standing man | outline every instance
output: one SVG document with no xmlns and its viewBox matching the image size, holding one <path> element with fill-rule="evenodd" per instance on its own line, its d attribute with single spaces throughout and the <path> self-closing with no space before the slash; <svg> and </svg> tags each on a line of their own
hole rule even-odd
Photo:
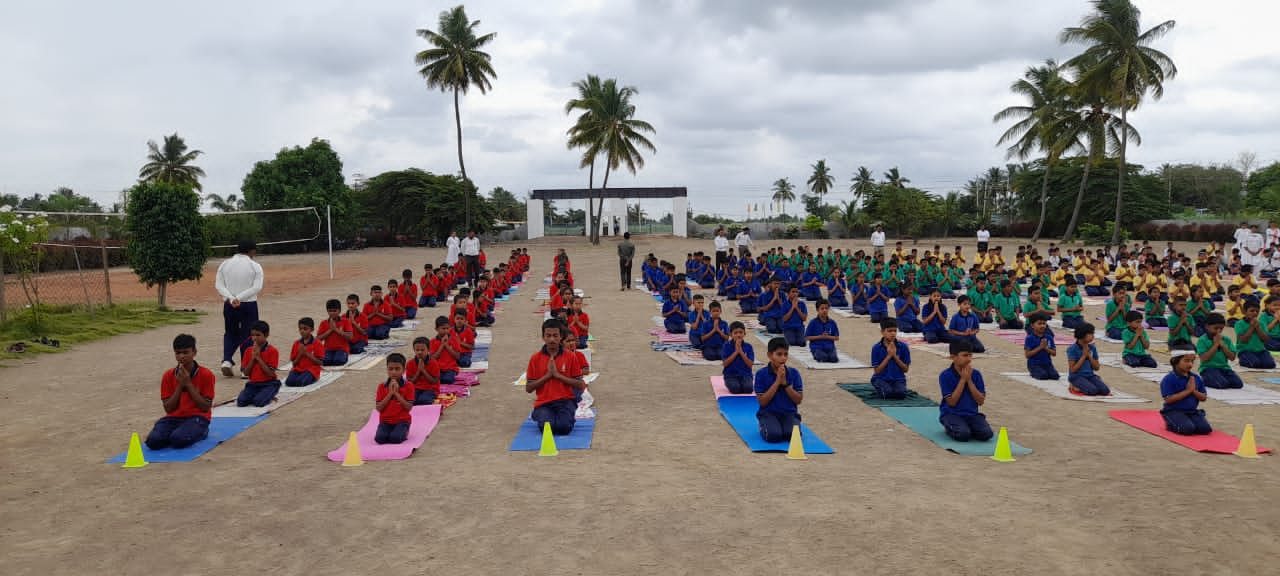
<svg viewBox="0 0 1280 576">
<path fill-rule="evenodd" d="M 1247 264 L 1252 265 L 1255 271 L 1261 271 L 1267 262 L 1264 252 L 1266 248 L 1264 244 L 1264 237 L 1258 230 L 1258 226 L 1255 223 L 1248 228 L 1248 232 L 1243 235 L 1240 247 L 1242 264 Z"/>
<path fill-rule="evenodd" d="M 1280 244 L 1280 226 L 1275 221 L 1271 221 L 1266 232 L 1266 246 L 1271 247 Z"/>
<path fill-rule="evenodd" d="M 871 244 L 873 248 L 873 256 L 878 257 L 882 257 L 884 253 L 885 239 L 885 234 L 881 225 L 877 225 L 871 235 Z"/>
<path fill-rule="evenodd" d="M 632 265 L 635 252 L 635 247 L 630 241 L 631 236 L 629 232 L 624 232 L 622 241 L 617 247 L 617 251 L 619 260 L 621 283 L 621 291 L 630 290 L 633 284 L 632 275 Z"/>
<path fill-rule="evenodd" d="M 447 251 L 446 260 L 446 264 L 450 267 L 456 265 L 459 259 L 460 251 L 460 241 L 457 235 L 456 231 L 451 231 L 450 235 L 446 242 Z"/>
<path fill-rule="evenodd" d="M 735 244 L 737 248 L 740 259 L 750 260 L 752 256 L 751 251 L 753 244 L 748 228 L 744 227 L 735 237 Z"/>
<path fill-rule="evenodd" d="M 718 270 L 723 263 L 728 263 L 728 257 L 729 243 L 723 226 L 716 229 L 714 241 L 716 256 L 715 265 Z"/>
<path fill-rule="evenodd" d="M 984 253 L 988 251 L 989 243 L 991 235 L 984 223 L 980 227 L 977 233 L 977 251 L 980 253 Z"/>
<path fill-rule="evenodd" d="M 461 253 L 465 263 L 469 285 L 474 288 L 480 275 L 480 266 L 479 262 L 480 246 L 480 240 L 475 234 L 474 230 L 469 230 L 466 238 L 461 241 Z"/>
<path fill-rule="evenodd" d="M 256 243 L 251 240 L 242 240 L 238 245 L 237 254 L 221 263 L 216 274 L 215 288 L 224 301 L 223 311 L 224 323 L 223 356 L 221 367 L 222 376 L 232 377 L 236 357 L 232 355 L 239 349 L 241 357 L 250 344 L 250 330 L 252 325 L 259 320 L 257 297 L 263 287 L 264 277 L 262 267 L 253 259 L 256 255 Z"/>
</svg>

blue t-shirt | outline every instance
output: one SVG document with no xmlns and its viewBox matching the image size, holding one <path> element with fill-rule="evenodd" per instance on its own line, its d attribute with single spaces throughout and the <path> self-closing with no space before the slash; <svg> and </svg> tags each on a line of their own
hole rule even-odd
<svg viewBox="0 0 1280 576">
<path fill-rule="evenodd" d="M 780 267 L 773 272 L 773 275 L 781 280 L 783 287 L 789 286 L 795 283 L 797 279 L 797 275 L 795 271 L 789 268 L 782 268 Z"/>
<path fill-rule="evenodd" d="M 977 315 L 971 312 L 969 314 L 959 313 L 951 317 L 948 329 L 959 332 L 965 332 L 969 330 L 976 330 L 980 329 L 980 322 Z"/>
<path fill-rule="evenodd" d="M 774 317 L 781 318 L 784 312 L 784 306 L 788 305 L 786 295 L 780 290 L 777 292 L 779 300 L 770 307 L 766 308 L 774 299 L 774 291 L 765 290 L 760 295 L 757 302 L 759 311 L 766 317 Z"/>
<path fill-rule="evenodd" d="M 888 300 L 889 290 L 883 286 L 877 286 L 868 284 L 865 290 L 868 311 L 872 313 L 887 313 L 888 309 Z M 872 302 L 871 298 L 878 295 L 880 296 Z"/>
<path fill-rule="evenodd" d="M 805 317 L 807 317 L 807 307 L 804 301 L 801 299 L 796 301 L 796 312 L 791 311 L 792 304 L 789 300 L 783 303 L 778 314 L 780 318 L 790 312 L 790 316 L 785 319 L 782 324 L 784 328 L 804 328 Z"/>
<path fill-rule="evenodd" d="M 865 306 L 866 302 L 866 285 L 860 286 L 857 285 L 849 287 L 849 292 L 851 299 L 851 305 L 860 305 Z"/>
<path fill-rule="evenodd" d="M 701 312 L 690 310 L 688 321 L 692 332 L 693 328 L 693 323 L 695 320 L 699 320 L 699 328 L 694 333 L 701 334 L 703 331 L 702 327 L 710 322 L 710 314 L 708 310 L 704 308 Z"/>
<path fill-rule="evenodd" d="M 745 296 L 758 297 L 760 290 L 760 283 L 753 278 L 749 282 L 744 278 L 738 281 L 736 287 L 736 292 L 740 299 Z"/>
<path fill-rule="evenodd" d="M 894 305 L 895 317 L 900 320 L 914 320 L 918 318 L 916 310 L 906 305 L 908 302 L 918 307 L 919 303 L 918 298 L 913 295 L 909 298 L 900 295 L 895 301 Z"/>
<path fill-rule="evenodd" d="M 702 336 L 702 345 L 704 349 L 709 348 L 715 350 L 720 350 L 726 340 L 718 334 L 712 334 L 710 329 L 713 322 L 717 324 L 721 331 L 725 334 L 729 333 L 728 323 L 722 319 L 717 321 L 708 319 L 700 333 Z"/>
<path fill-rule="evenodd" d="M 926 323 L 922 328 L 926 331 L 937 331 L 941 332 L 946 330 L 948 312 L 945 304 L 939 303 L 938 306 L 941 312 L 941 316 Z M 925 304 L 922 310 L 922 317 L 929 317 L 933 310 L 934 303 L 930 302 Z"/>
<path fill-rule="evenodd" d="M 812 291 L 820 289 L 822 283 L 819 274 L 815 272 L 806 272 L 801 275 L 801 280 L 800 282 L 802 290 Z M 820 284 L 810 286 L 807 284 L 814 280 L 818 280 Z"/>
<path fill-rule="evenodd" d="M 1039 347 L 1042 341 L 1048 341 L 1048 349 L 1056 349 L 1055 338 L 1052 333 L 1046 330 L 1043 336 L 1036 336 L 1034 333 L 1028 334 L 1024 341 L 1024 350 L 1030 350 Z M 1027 359 L 1028 364 L 1043 365 L 1052 365 L 1052 359 L 1047 350 L 1043 350 Z"/>
<path fill-rule="evenodd" d="M 1161 397 L 1167 397 L 1178 393 L 1186 389 L 1187 377 L 1183 377 L 1172 371 L 1161 380 Z M 1173 404 L 1166 403 L 1164 409 L 1182 411 L 1192 411 L 1198 409 L 1198 399 L 1193 395 L 1189 395 Z M 1201 393 L 1205 393 L 1205 387 L 1201 377 L 1192 371 L 1188 377 L 1195 379 L 1195 389 Z"/>
<path fill-rule="evenodd" d="M 826 335 L 839 336 L 839 331 L 838 326 L 834 319 L 830 318 L 824 323 L 820 318 L 814 317 L 809 323 L 805 332 L 805 337 Z M 811 350 L 831 350 L 835 348 L 835 342 L 831 340 L 817 340 L 808 342 Z"/>
<path fill-rule="evenodd" d="M 848 289 L 847 281 L 844 277 L 838 278 L 833 277 L 827 280 L 826 285 L 830 294 L 837 292 L 842 292 Z"/>
<path fill-rule="evenodd" d="M 735 358 L 729 365 L 724 367 L 722 372 L 724 375 L 747 376 L 751 376 L 754 363 L 754 353 L 753 348 L 750 343 L 743 341 L 742 348 L 744 354 L 753 362 L 749 363 L 744 362 L 741 358 Z M 727 358 L 734 353 L 735 349 L 734 344 L 732 340 L 726 340 L 722 347 L 722 358 Z"/>
<path fill-rule="evenodd" d="M 941 392 L 943 396 L 939 403 L 940 415 L 953 414 L 966 417 L 978 415 L 979 411 L 979 406 L 969 390 L 965 390 L 954 407 L 948 405 L 946 397 L 954 392 L 961 380 L 961 376 L 953 367 L 949 367 L 939 375 L 939 383 Z M 973 368 L 971 378 L 977 390 L 985 395 L 985 387 L 983 379 L 979 370 Z"/>
<path fill-rule="evenodd" d="M 891 361 L 886 366 L 884 370 L 878 374 L 879 377 L 894 381 L 905 380 L 906 377 L 897 363 Z M 874 344 L 871 352 L 872 364 L 873 368 L 880 365 L 888 355 L 888 351 L 883 339 Z M 904 363 L 910 365 L 911 361 L 910 352 L 908 345 L 898 339 L 895 343 L 898 358 Z"/>
<path fill-rule="evenodd" d="M 1069 366 L 1072 365 L 1083 356 L 1084 351 L 1077 342 L 1068 348 L 1067 355 Z M 1086 361 L 1081 365 L 1080 369 L 1070 373 L 1073 375 L 1090 376 L 1094 375 L 1094 371 L 1090 362 Z M 1089 353 L 1092 358 L 1096 360 L 1098 355 L 1095 345 L 1091 343 L 1089 346 Z"/>
<path fill-rule="evenodd" d="M 760 409 L 776 413 L 793 414 L 798 412 L 797 406 L 786 392 L 780 388 L 775 394 L 771 402 Z M 770 371 L 770 366 L 766 365 L 755 373 L 754 384 L 754 390 L 757 395 L 765 393 L 772 385 L 776 376 Z M 800 374 L 797 369 L 787 366 L 786 371 L 786 382 L 799 393 L 804 391 Z"/>
<path fill-rule="evenodd" d="M 664 321 L 685 321 L 687 317 L 688 313 L 687 307 L 683 301 L 673 301 L 668 299 L 664 301 L 662 310 L 664 317 Z M 669 316 L 666 314 L 673 310 L 677 311 Z"/>
</svg>

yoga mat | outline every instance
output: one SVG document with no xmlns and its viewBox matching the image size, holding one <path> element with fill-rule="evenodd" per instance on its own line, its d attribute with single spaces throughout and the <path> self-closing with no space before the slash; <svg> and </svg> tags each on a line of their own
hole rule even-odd
<svg viewBox="0 0 1280 576">
<path fill-rule="evenodd" d="M 720 412 L 734 430 L 753 452 L 788 452 L 789 442 L 768 443 L 760 435 L 756 413 L 760 407 L 757 399 L 753 396 L 725 396 L 717 398 Z M 834 450 L 802 423 L 801 427 L 802 441 L 806 454 L 833 454 Z"/>
<path fill-rule="evenodd" d="M 871 383 L 838 383 L 838 387 L 851 393 L 860 399 L 869 406 L 877 408 L 890 407 L 930 407 L 936 410 L 938 405 L 932 400 L 918 394 L 914 391 L 908 389 L 907 396 L 903 399 L 899 400 L 885 399 L 880 397 Z"/>
<path fill-rule="evenodd" d="M 1211 399 L 1233 405 L 1267 405 L 1280 404 L 1280 392 L 1275 391 L 1248 384 L 1239 389 L 1226 389 L 1206 388 L 1207 396 Z"/>
<path fill-rule="evenodd" d="M 702 357 L 702 352 L 695 350 L 672 350 L 664 352 L 664 354 L 681 366 L 721 366 L 723 362 L 714 360 L 707 360 Z"/>
<path fill-rule="evenodd" d="M 970 441 L 966 442 L 958 442 L 947 436 L 943 427 L 939 421 L 939 410 L 935 407 L 889 407 L 881 407 L 882 412 L 912 430 L 926 439 L 947 450 L 961 455 L 990 456 L 994 454 L 996 443 L 996 436 L 985 442 Z M 1031 454 L 1032 450 L 1010 441 L 1011 453 L 1015 455 Z"/>
<path fill-rule="evenodd" d="M 266 418 L 268 415 L 264 414 L 256 417 L 244 418 L 211 418 L 208 437 L 186 448 L 178 449 L 171 448 L 154 451 L 143 444 L 142 448 L 145 459 L 150 463 L 185 462 L 194 460 L 200 456 Z M 124 463 L 127 452 L 106 460 L 107 463 Z M 144 438 L 147 433 L 141 433 Z"/>
<path fill-rule="evenodd" d="M 1059 380 L 1050 381 L 1044 380 L 1037 380 L 1031 377 L 1029 373 L 1001 373 L 1001 375 L 1017 382 L 1032 386 L 1059 398 L 1070 400 L 1113 403 L 1147 403 L 1146 399 L 1112 389 L 1112 394 L 1105 396 L 1091 396 L 1073 393 L 1069 389 L 1069 383 L 1066 376 L 1061 376 Z"/>
<path fill-rule="evenodd" d="M 1163 418 L 1157 410 L 1114 410 L 1109 412 L 1109 416 L 1113 419 L 1198 452 L 1228 454 L 1232 453 L 1238 448 L 1239 440 L 1235 437 L 1217 430 L 1208 435 L 1186 436 L 1176 434 L 1167 430 Z M 1269 453 L 1270 449 L 1257 446 L 1257 453 Z"/>
<path fill-rule="evenodd" d="M 716 376 L 711 376 L 710 379 L 714 395 L 718 399 L 722 397 L 754 397 L 754 393 L 742 394 L 734 394 L 729 391 L 725 385 L 723 375 L 718 375 Z"/>
<path fill-rule="evenodd" d="M 474 386 L 479 384 L 479 372 L 460 372 L 455 375 L 454 384 L 464 386 Z"/>
<path fill-rule="evenodd" d="M 527 384 L 527 373 L 522 373 L 517 380 L 513 381 L 513 385 L 522 387 Z M 594 372 L 583 377 L 583 380 L 589 385 L 597 380 L 599 376 L 599 372 Z"/>
<path fill-rule="evenodd" d="M 213 406 L 211 415 L 215 418 L 251 418 L 270 413 L 302 397 L 304 393 L 297 389 L 289 389 L 283 386 L 273 401 L 263 407 L 259 407 L 251 405 L 242 407 L 237 406 L 234 399 L 222 404 Z"/>
<path fill-rule="evenodd" d="M 1271 378 L 1269 377 L 1260 379 L 1264 382 L 1269 384 L 1280 385 L 1280 378 Z"/>
<path fill-rule="evenodd" d="M 391 331 L 411 331 L 415 330 L 420 325 L 421 321 L 417 320 L 404 320 L 402 326 L 393 328 L 391 328 Z"/>
<path fill-rule="evenodd" d="M 488 370 L 489 365 L 488 361 L 475 361 L 474 358 L 471 366 L 464 368 L 460 368 L 460 372 L 484 372 Z"/>
<path fill-rule="evenodd" d="M 414 406 L 411 411 L 412 420 L 408 435 L 402 444 L 377 444 L 374 439 L 379 422 L 379 414 L 377 410 L 372 410 L 369 419 L 356 435 L 362 458 L 367 461 L 378 460 L 398 460 L 408 458 L 414 450 L 421 446 L 439 421 L 442 408 L 438 403 L 431 405 Z M 328 453 L 328 460 L 335 462 L 343 462 L 347 448 L 346 441 L 339 448 Z"/>
<path fill-rule="evenodd" d="M 339 367 L 331 367 L 330 369 L 343 371 L 356 370 L 363 371 L 379 365 L 383 363 L 390 352 L 376 354 L 368 353 L 363 354 L 359 360 L 353 361 L 349 360 L 346 365 Z"/>
<path fill-rule="evenodd" d="M 664 330 L 658 329 L 651 329 L 649 332 L 651 336 L 656 336 L 661 343 L 689 343 L 689 339 L 688 334 L 672 334 Z"/>
<path fill-rule="evenodd" d="M 808 348 L 800 347 L 791 347 L 789 350 L 789 358 L 799 362 L 807 369 L 816 370 L 861 369 L 870 368 L 871 366 L 838 350 L 837 353 L 838 362 L 834 363 L 819 362 L 814 359 Z"/>
<path fill-rule="evenodd" d="M 869 318 L 870 315 L 856 314 L 849 309 L 843 308 L 836 308 L 834 307 L 830 309 L 831 313 L 844 318 L 857 319 L 862 319 Z"/>
<path fill-rule="evenodd" d="M 562 436 L 555 436 L 556 450 L 584 450 L 590 448 L 596 419 L 592 418 L 581 418 L 576 420 L 573 430 L 570 434 Z M 530 419 L 526 419 L 519 428 L 510 446 L 508 451 L 540 451 L 543 431 Z"/>
<path fill-rule="evenodd" d="M 468 397 L 470 392 L 470 387 L 468 386 L 456 384 L 442 384 L 440 387 L 440 395 L 452 395 L 456 397 Z"/>
</svg>

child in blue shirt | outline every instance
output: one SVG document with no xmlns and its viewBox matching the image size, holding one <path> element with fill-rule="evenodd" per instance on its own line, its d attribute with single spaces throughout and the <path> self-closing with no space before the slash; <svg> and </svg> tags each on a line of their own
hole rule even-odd
<svg viewBox="0 0 1280 576">
<path fill-rule="evenodd" d="M 741 280 L 740 272 L 738 268 L 725 268 L 724 276 L 718 291 L 719 296 L 726 298 L 730 301 L 736 301 L 738 298 L 738 286 Z"/>
<path fill-rule="evenodd" d="M 970 344 L 971 351 L 975 353 L 985 353 L 985 346 L 978 340 L 977 335 L 980 329 L 980 317 L 972 308 L 971 299 L 966 295 L 959 295 L 957 299 L 958 313 L 951 318 L 948 328 L 949 341 L 964 340 Z"/>
<path fill-rule="evenodd" d="M 837 267 L 832 270 L 832 277 L 826 282 L 827 292 L 827 298 L 831 306 L 836 307 L 845 308 L 849 307 L 849 302 L 847 296 L 849 289 L 846 279 L 844 277 L 843 269 Z"/>
<path fill-rule="evenodd" d="M 1024 354 L 1027 360 L 1027 368 L 1032 378 L 1039 380 L 1059 380 L 1060 376 L 1053 364 L 1053 358 L 1056 354 L 1055 336 L 1047 329 L 1047 317 L 1039 313 L 1035 313 L 1028 319 L 1032 330 L 1027 336 L 1024 342 Z"/>
<path fill-rule="evenodd" d="M 758 310 L 758 305 L 757 301 L 760 295 L 761 288 L 759 282 L 754 279 L 754 271 L 751 267 L 747 267 L 743 273 L 743 278 L 736 283 L 736 294 L 743 314 L 755 314 Z"/>
<path fill-rule="evenodd" d="M 807 306 L 800 296 L 800 287 L 793 285 L 788 290 L 788 299 L 783 305 L 780 321 L 782 332 L 789 345 L 802 347 L 807 344 L 804 336 L 805 323 L 808 318 Z"/>
<path fill-rule="evenodd" d="M 1172 349 L 1171 372 L 1162 379 L 1160 386 L 1164 404 L 1161 414 L 1169 431 L 1182 435 L 1206 435 L 1211 433 L 1212 429 L 1205 416 L 1204 410 L 1198 408 L 1198 403 L 1207 400 L 1206 390 L 1203 380 L 1193 370 L 1196 357 L 1196 350 L 1188 348 Z"/>
<path fill-rule="evenodd" d="M 983 442 L 990 440 L 994 434 L 984 415 L 979 410 L 986 400 L 985 387 L 981 373 L 972 367 L 973 353 L 968 341 L 956 340 L 949 344 L 952 365 L 939 375 L 939 386 L 944 399 L 939 405 L 940 415 L 939 420 L 949 437 L 960 442 L 966 442 L 971 439 Z"/>
<path fill-rule="evenodd" d="M 904 284 L 901 289 L 901 294 L 894 303 L 895 315 L 899 332 L 918 333 L 922 331 L 923 325 L 919 319 L 919 300 L 914 293 L 914 286 L 910 284 Z"/>
<path fill-rule="evenodd" d="M 806 300 L 815 301 L 822 297 L 821 289 L 824 284 L 822 278 L 817 272 L 817 268 L 815 264 L 810 264 L 808 268 L 800 277 L 799 285 L 801 289 L 801 294 Z"/>
<path fill-rule="evenodd" d="M 907 396 L 906 374 L 909 370 L 911 361 L 909 346 L 897 339 L 898 328 L 896 320 L 886 319 L 881 322 L 881 340 L 872 346 L 871 356 L 874 373 L 870 382 L 882 399 L 903 399 Z"/>
<path fill-rule="evenodd" d="M 867 285 L 865 290 L 868 313 L 872 323 L 878 324 L 889 317 L 888 312 L 888 305 L 890 298 L 890 292 L 882 284 L 881 276 L 877 274 L 872 277 L 871 284 Z"/>
<path fill-rule="evenodd" d="M 710 316 L 700 331 L 701 347 L 703 358 L 707 360 L 721 360 L 724 343 L 730 339 L 730 329 L 728 324 L 721 318 L 722 308 L 719 301 L 712 301 L 710 305 Z"/>
<path fill-rule="evenodd" d="M 663 302 L 662 314 L 665 330 L 672 334 L 682 334 L 686 333 L 687 329 L 686 325 L 688 313 L 688 309 L 681 295 L 681 289 L 677 286 L 672 286 L 669 291 L 669 297 Z"/>
<path fill-rule="evenodd" d="M 1086 322 L 1074 328 L 1074 337 L 1076 341 L 1068 349 L 1069 390 L 1073 392 L 1088 396 L 1103 396 L 1110 395 L 1111 391 L 1096 373 L 1100 366 L 1097 350 L 1094 344 L 1095 328 L 1092 324 Z"/>
<path fill-rule="evenodd" d="M 705 298 L 700 294 L 693 296 L 694 307 L 689 311 L 688 324 L 688 331 L 690 343 L 694 349 L 700 350 L 703 346 L 701 338 L 704 331 L 710 320 L 710 315 L 707 309 L 704 308 Z"/>
<path fill-rule="evenodd" d="M 734 394 L 746 394 L 753 393 L 754 387 L 752 373 L 755 359 L 752 345 L 744 341 L 746 329 L 742 322 L 736 321 L 729 326 L 730 339 L 723 344 L 721 351 L 722 361 L 722 374 L 727 389 Z"/>
<path fill-rule="evenodd" d="M 854 314 L 863 315 L 868 314 L 865 274 L 859 272 L 855 277 L 855 284 L 849 287 L 849 294 L 850 298 L 849 307 Z"/>
<path fill-rule="evenodd" d="M 815 304 L 817 312 L 816 317 L 810 321 L 805 332 L 805 337 L 808 342 L 809 348 L 814 360 L 818 362 L 838 363 L 838 354 L 836 348 L 836 343 L 839 339 L 839 329 L 837 323 L 829 317 L 830 303 L 825 299 L 819 298 Z"/>
<path fill-rule="evenodd" d="M 785 442 L 790 438 L 794 427 L 800 425 L 801 417 L 798 412 L 798 405 L 803 401 L 803 386 L 800 374 L 797 370 L 786 365 L 789 353 L 789 346 L 785 338 L 775 337 L 768 342 L 769 363 L 755 373 L 754 388 L 760 407 L 757 413 L 757 417 L 762 438 L 767 442 Z"/>
<path fill-rule="evenodd" d="M 765 328 L 766 332 L 773 334 L 782 334 L 781 319 L 784 313 L 784 307 L 787 303 L 787 295 L 781 289 L 781 279 L 775 276 L 769 279 L 766 287 L 759 297 L 757 309 L 759 314 L 759 321 Z"/>
<path fill-rule="evenodd" d="M 942 300 L 942 293 L 934 288 L 928 295 L 928 301 L 924 306 L 921 313 L 922 319 L 922 328 L 925 341 L 932 344 L 940 342 L 945 343 L 949 342 L 950 336 L 947 325 L 948 311 Z"/>
</svg>

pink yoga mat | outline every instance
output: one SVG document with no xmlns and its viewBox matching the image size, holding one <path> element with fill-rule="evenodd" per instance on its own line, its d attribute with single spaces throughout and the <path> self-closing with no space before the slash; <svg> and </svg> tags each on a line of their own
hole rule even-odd
<svg viewBox="0 0 1280 576">
<path fill-rule="evenodd" d="M 479 376 L 480 372 L 458 372 L 455 377 L 454 384 L 461 386 L 474 386 L 479 384 Z"/>
<path fill-rule="evenodd" d="M 747 397 L 754 396 L 754 394 L 732 394 L 725 385 L 723 376 L 711 376 L 710 378 L 713 391 L 717 399 L 726 396 L 738 396 Z"/>
<path fill-rule="evenodd" d="M 649 334 L 657 337 L 659 342 L 666 343 L 688 343 L 689 339 L 687 334 L 672 334 L 664 330 L 658 329 L 650 329 Z"/>
<path fill-rule="evenodd" d="M 1159 411 L 1151 410 L 1115 410 L 1108 413 L 1115 420 L 1199 452 L 1205 452 L 1227 454 L 1233 453 L 1238 447 L 1239 439 L 1228 434 L 1215 430 L 1210 435 L 1189 436 L 1179 435 L 1167 430 L 1163 419 Z M 1259 446 L 1256 452 L 1261 453 L 1271 452 L 1270 449 Z"/>
<path fill-rule="evenodd" d="M 407 439 L 402 444 L 378 444 L 373 441 L 379 421 L 379 413 L 373 409 L 367 422 L 357 433 L 357 440 L 362 458 L 367 461 L 376 460 L 396 460 L 408 458 L 414 450 L 421 446 L 440 420 L 442 406 L 438 405 L 415 406 L 411 411 L 412 421 Z M 348 449 L 345 441 L 338 449 L 328 453 L 328 460 L 335 462 L 342 462 Z"/>
<path fill-rule="evenodd" d="M 442 384 L 440 387 L 440 394 L 453 394 L 458 397 L 464 397 L 469 396 L 470 387 L 465 385 L 455 384 Z"/>
</svg>

